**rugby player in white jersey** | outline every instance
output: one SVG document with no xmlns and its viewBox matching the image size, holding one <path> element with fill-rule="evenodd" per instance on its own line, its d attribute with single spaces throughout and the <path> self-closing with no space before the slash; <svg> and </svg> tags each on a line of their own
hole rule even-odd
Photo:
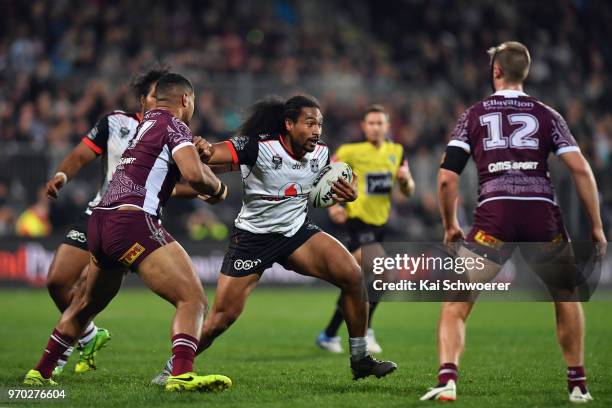
<svg viewBox="0 0 612 408">
<path fill-rule="evenodd" d="M 318 101 L 310 96 L 298 95 L 288 99 L 266 98 L 251 107 L 250 114 L 240 128 L 239 135 L 212 146 L 203 140 L 197 142 L 203 161 L 210 165 L 240 165 L 243 183 L 243 206 L 235 221 L 235 226 L 222 266 L 214 303 L 204 325 L 198 351 L 202 352 L 238 318 L 244 308 L 246 300 L 266 269 L 276 262 L 295 272 L 325 280 L 340 288 L 342 295 L 341 307 L 349 331 L 350 363 L 355 380 L 372 375 L 380 378 L 394 371 L 398 365 L 389 361 L 378 361 L 369 355 L 366 348 L 368 305 L 364 282 L 359 265 L 343 245 L 308 220 L 308 194 L 320 169 L 329 164 L 329 148 L 320 140 L 323 120 Z M 354 201 L 357 197 L 356 187 L 341 179 L 332 186 L 335 202 Z M 172 368 L 170 360 L 163 371 L 152 382 L 162 385 Z"/>
</svg>

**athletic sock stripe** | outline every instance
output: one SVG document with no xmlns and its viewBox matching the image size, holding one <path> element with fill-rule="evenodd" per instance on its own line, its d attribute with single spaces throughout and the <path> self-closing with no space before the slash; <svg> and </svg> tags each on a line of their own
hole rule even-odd
<svg viewBox="0 0 612 408">
<path fill-rule="evenodd" d="M 190 342 L 177 341 L 173 342 L 173 347 L 180 346 L 186 346 L 194 350 L 195 351 L 197 350 L 197 346 L 191 342 Z"/>
<path fill-rule="evenodd" d="M 587 377 L 568 377 L 568 381 L 583 381 L 587 379 Z"/>
<path fill-rule="evenodd" d="M 94 328 L 92 328 L 80 337 L 82 340 L 82 338 L 86 338 L 87 336 L 91 335 L 94 330 Z"/>
<path fill-rule="evenodd" d="M 50 337 L 55 341 L 61 345 L 67 348 L 71 346 L 64 341 L 53 334 Z"/>
<path fill-rule="evenodd" d="M 183 339 L 178 339 L 173 341 L 173 345 L 182 344 L 184 344 L 192 346 L 197 347 L 197 345 L 195 342 Z"/>
<path fill-rule="evenodd" d="M 197 347 L 196 343 L 186 340 L 176 340 L 173 342 L 173 346 L 181 344 L 190 346 L 195 347 Z"/>
<path fill-rule="evenodd" d="M 452 373 L 456 374 L 457 372 L 457 370 L 446 368 L 448 369 L 443 369 L 439 370 L 438 374 L 447 374 Z"/>
</svg>

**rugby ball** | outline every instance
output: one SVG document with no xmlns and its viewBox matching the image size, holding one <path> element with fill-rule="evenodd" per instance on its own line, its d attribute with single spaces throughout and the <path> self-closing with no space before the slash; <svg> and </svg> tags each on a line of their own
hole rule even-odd
<svg viewBox="0 0 612 408">
<path fill-rule="evenodd" d="M 313 207 L 324 208 L 329 207 L 335 204 L 335 203 L 332 197 L 332 183 L 336 181 L 340 178 L 344 178 L 347 182 L 351 183 L 353 179 L 353 173 L 351 168 L 348 164 L 341 162 L 335 162 L 326 166 L 319 172 L 314 181 L 311 189 L 309 193 L 309 202 Z"/>
</svg>

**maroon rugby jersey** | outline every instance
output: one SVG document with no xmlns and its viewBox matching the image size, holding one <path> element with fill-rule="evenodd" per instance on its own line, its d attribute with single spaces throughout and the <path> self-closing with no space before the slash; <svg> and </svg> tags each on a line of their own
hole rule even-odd
<svg viewBox="0 0 612 408">
<path fill-rule="evenodd" d="M 179 169 L 172 159 L 173 154 L 179 149 L 186 146 L 192 145 L 193 136 L 188 126 L 165 109 L 154 109 L 147 112 L 136 131 L 136 135 L 122 156 L 106 192 L 97 208 L 110 209 L 125 205 L 137 206 L 152 215 L 159 216 L 163 207 L 171 195 L 176 183 L 180 177 Z"/>
<path fill-rule="evenodd" d="M 536 99 L 520 91 L 502 90 L 475 104 L 465 111 L 459 120 L 452 134 L 448 145 L 459 147 L 472 155 L 476 164 L 479 178 L 479 206 L 487 201 L 502 199 L 527 200 L 542 200 L 554 203 L 554 190 L 549 176 L 547 160 L 550 152 L 560 155 L 567 152 L 580 150 L 565 121 L 559 113 Z"/>
</svg>

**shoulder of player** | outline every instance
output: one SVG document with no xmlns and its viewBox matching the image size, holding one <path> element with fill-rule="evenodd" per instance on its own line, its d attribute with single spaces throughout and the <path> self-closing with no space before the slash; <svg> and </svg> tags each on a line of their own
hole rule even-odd
<svg viewBox="0 0 612 408">
<path fill-rule="evenodd" d="M 133 119 L 139 121 L 140 114 L 135 112 L 127 112 L 120 110 L 114 110 L 104 115 L 108 118 L 114 117 L 121 118 L 123 118 L 121 117 Z"/>
<path fill-rule="evenodd" d="M 367 146 L 369 142 L 365 141 L 357 141 L 359 142 L 354 142 L 344 143 L 338 147 L 337 151 L 343 150 L 341 151 L 348 152 L 358 150 L 363 148 Z"/>
<path fill-rule="evenodd" d="M 548 105 L 534 98 L 531 98 L 532 100 L 536 105 L 536 106 L 540 107 L 542 111 L 547 113 L 551 115 L 553 118 L 558 119 L 563 119 L 562 115 L 556 110 Z"/>
<path fill-rule="evenodd" d="M 392 141 L 388 141 L 391 145 L 393 153 L 400 159 L 401 162 L 402 157 L 406 155 L 408 151 L 407 147 L 399 143 Z"/>
<path fill-rule="evenodd" d="M 274 142 L 275 141 L 280 142 L 280 135 L 271 134 L 265 133 L 266 134 L 261 134 L 257 136 L 256 140 L 260 143 Z M 243 137 L 247 137 L 249 136 L 245 136 Z"/>
<path fill-rule="evenodd" d="M 137 126 L 141 122 L 141 118 L 139 113 L 130 113 L 123 111 L 119 110 L 115 110 L 106 114 L 102 119 L 108 122 L 109 128 L 116 128 L 120 129 L 127 126 L 131 128 Z"/>
</svg>

